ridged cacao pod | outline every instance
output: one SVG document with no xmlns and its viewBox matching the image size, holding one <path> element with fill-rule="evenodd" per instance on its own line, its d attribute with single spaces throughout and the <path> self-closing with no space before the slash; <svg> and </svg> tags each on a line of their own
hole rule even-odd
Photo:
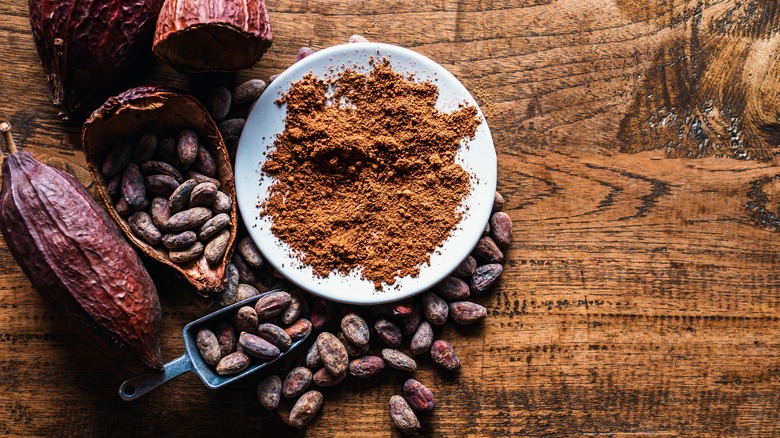
<svg viewBox="0 0 780 438">
<path fill-rule="evenodd" d="M 155 55 L 179 70 L 193 73 L 213 71 L 232 71 L 252 67 L 272 44 L 272 34 L 269 15 L 264 0 L 166 0 L 158 18 L 153 45 Z"/>
<path fill-rule="evenodd" d="M 2 168 L 2 188 L 0 192 L 0 229 L 11 252 L 39 293 L 61 314 L 68 318 L 78 332 L 108 352 L 139 360 L 149 368 L 162 370 L 159 334 L 161 310 L 155 286 L 135 251 L 122 237 L 116 226 L 80 182 L 68 174 L 39 162 L 29 152 L 17 152 L 12 148 L 12 153 L 6 156 Z"/>
<path fill-rule="evenodd" d="M 125 72 L 143 48 L 147 47 L 163 0 L 29 0 L 30 21 L 37 50 L 48 79 L 51 100 L 66 115 L 75 111 L 86 101 L 105 91 L 121 74 Z"/>
<path fill-rule="evenodd" d="M 115 97 L 110 98 L 88 118 L 84 125 L 82 139 L 89 168 L 98 190 L 108 208 L 109 213 L 124 232 L 127 238 L 146 255 L 173 268 L 195 287 L 199 294 L 206 296 L 221 291 L 225 269 L 230 259 L 237 230 L 237 220 L 235 190 L 233 173 L 228 154 L 216 124 L 198 100 L 189 95 L 157 87 L 138 87 L 127 91 Z M 233 200 L 229 214 L 231 221 L 228 227 L 230 234 L 225 253 L 219 262 L 211 265 L 202 256 L 192 263 L 180 264 L 172 262 L 165 247 L 153 246 L 133 233 L 127 220 L 118 213 L 110 196 L 108 187 L 109 181 L 101 171 L 102 164 L 110 152 L 126 141 L 139 138 L 149 132 L 165 135 L 176 135 L 184 129 L 191 129 L 195 131 L 203 146 L 212 153 L 218 169 L 215 177 L 220 183 L 220 189 Z"/>
</svg>

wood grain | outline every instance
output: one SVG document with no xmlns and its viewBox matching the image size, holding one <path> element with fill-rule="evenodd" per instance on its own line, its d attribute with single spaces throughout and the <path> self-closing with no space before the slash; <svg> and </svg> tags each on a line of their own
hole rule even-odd
<svg viewBox="0 0 780 438">
<path fill-rule="evenodd" d="M 173 84 L 198 93 L 210 86 L 278 73 L 293 61 L 298 46 L 327 47 L 359 32 L 371 40 L 408 46 L 449 68 L 482 103 L 499 153 L 499 184 L 516 229 L 504 277 L 493 294 L 480 300 L 491 316 L 480 327 L 447 327 L 440 335 L 452 342 L 465 365 L 455 378 L 436 371 L 428 359 L 422 361 L 416 378 L 435 391 L 438 409 L 422 422 L 434 436 L 602 435 L 780 436 L 780 250 L 780 168 L 778 164 L 779 35 L 780 7 L 772 0 L 460 0 L 412 1 L 281 0 L 269 5 L 276 40 L 258 66 L 235 77 L 187 77 L 149 59 L 116 88 L 141 84 Z M 0 243 L 0 434 L 19 436 L 128 436 L 299 435 L 320 436 L 391 435 L 388 398 L 400 392 L 404 377 L 396 372 L 326 390 L 323 411 L 305 432 L 294 431 L 261 408 L 254 393 L 259 376 L 220 391 L 207 391 L 194 375 L 185 375 L 131 404 L 115 396 L 120 382 L 141 370 L 116 365 L 96 355 L 41 301 L 6 248 Z M 0 63 L 0 119 L 11 119 L 19 143 L 45 161 L 90 182 L 78 140 L 80 125 L 56 119 L 30 33 L 25 1 L 11 0 L 0 3 L 0 40 L 5 48 Z M 160 292 L 164 310 L 163 345 L 165 360 L 182 353 L 180 327 L 208 311 L 184 282 L 147 260 Z"/>
</svg>

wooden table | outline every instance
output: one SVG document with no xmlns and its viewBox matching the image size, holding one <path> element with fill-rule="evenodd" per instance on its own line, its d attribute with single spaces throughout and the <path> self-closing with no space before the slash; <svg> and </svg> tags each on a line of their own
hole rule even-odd
<svg viewBox="0 0 780 438">
<path fill-rule="evenodd" d="M 436 392 L 437 408 L 424 422 L 430 434 L 442 436 L 625 434 L 767 436 L 780 434 L 780 248 L 780 171 L 775 147 L 780 141 L 780 7 L 773 0 L 468 0 L 357 2 L 345 0 L 279 1 L 269 2 L 276 37 L 272 48 L 255 68 L 227 81 L 231 84 L 252 77 L 266 78 L 290 65 L 299 46 L 320 48 L 343 42 L 355 32 L 373 40 L 407 46 L 434 59 L 454 73 L 479 100 L 489 122 L 499 154 L 499 187 L 507 199 L 515 231 L 502 284 L 481 302 L 489 309 L 489 319 L 475 328 L 448 327 L 442 334 L 454 344 L 465 365 L 456 378 L 446 377 L 424 359 L 416 376 Z M 286 427 L 275 413 L 264 412 L 255 396 L 256 377 L 220 391 L 207 391 L 193 374 L 181 377 L 134 403 L 123 402 L 115 394 L 121 381 L 141 371 L 100 358 L 41 301 L 5 246 L 0 243 L 0 434 L 50 436 L 210 436 L 306 434 L 313 436 L 391 435 L 388 398 L 400 392 L 404 377 L 396 372 L 326 390 L 323 411 L 304 433 Z M 33 46 L 25 0 L 8 0 L 0 3 L 0 117 L 13 123 L 18 144 L 90 184 L 79 142 L 80 123 L 60 121 L 48 98 L 45 77 Z M 181 326 L 209 310 L 168 270 L 148 262 L 163 300 L 163 349 L 166 360 L 182 353 Z M 191 79 L 157 63 L 120 85 L 169 84 L 196 89 L 209 78 Z"/>
</svg>

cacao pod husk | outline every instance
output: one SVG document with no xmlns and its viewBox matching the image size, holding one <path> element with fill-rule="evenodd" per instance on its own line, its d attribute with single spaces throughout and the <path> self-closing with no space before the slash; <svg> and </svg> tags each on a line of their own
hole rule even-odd
<svg viewBox="0 0 780 438">
<path fill-rule="evenodd" d="M 51 101 L 66 115 L 75 111 L 87 101 L 106 92 L 115 80 L 131 66 L 141 51 L 148 46 L 163 0 L 29 0 L 30 21 L 37 50 L 48 80 Z"/>
<path fill-rule="evenodd" d="M 217 127 L 204 106 L 192 96 L 171 90 L 154 87 L 137 87 L 109 99 L 86 120 L 82 134 L 82 139 L 90 172 L 110 214 L 131 242 L 146 255 L 176 270 L 205 297 L 222 290 L 225 269 L 232 254 L 232 250 L 237 231 L 237 220 L 234 178 L 227 150 Z M 165 247 L 151 245 L 133 233 L 127 220 L 116 211 L 108 190 L 108 180 L 101 171 L 101 165 L 107 155 L 122 142 L 117 143 L 119 139 L 137 139 L 149 132 L 165 136 L 175 136 L 184 129 L 191 129 L 195 131 L 201 143 L 213 156 L 218 169 L 216 176 L 221 190 L 233 200 L 229 214 L 231 221 L 227 228 L 230 235 L 226 250 L 219 262 L 211 265 L 201 256 L 189 263 L 179 264 L 172 262 Z"/>
<path fill-rule="evenodd" d="M 153 51 L 156 56 L 181 71 L 193 73 L 216 71 L 234 71 L 252 67 L 262 56 L 270 46 L 273 40 L 269 16 L 264 0 L 166 0 L 159 15 L 154 36 Z"/>
<path fill-rule="evenodd" d="M 68 319 L 77 331 L 105 351 L 123 357 L 136 359 L 149 368 L 163 370 L 159 341 L 161 310 L 155 286 L 135 251 L 122 237 L 117 227 L 82 184 L 69 174 L 41 163 L 28 152 L 15 152 L 13 147 L 2 164 L 2 188 L 0 192 L 0 229 L 11 252 L 35 288 L 57 311 Z"/>
</svg>

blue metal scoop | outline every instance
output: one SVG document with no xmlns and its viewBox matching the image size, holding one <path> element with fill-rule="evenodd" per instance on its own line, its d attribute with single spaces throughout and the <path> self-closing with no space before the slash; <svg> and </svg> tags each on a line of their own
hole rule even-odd
<svg viewBox="0 0 780 438">
<path fill-rule="evenodd" d="M 253 306 L 260 297 L 280 290 L 274 290 L 233 304 L 200 318 L 186 325 L 183 329 L 183 335 L 185 351 L 182 356 L 165 364 L 163 372 L 152 372 L 143 374 L 122 383 L 119 390 L 119 395 L 123 400 L 130 401 L 140 397 L 166 382 L 188 371 L 194 371 L 208 389 L 216 389 L 226 385 L 258 371 L 284 357 L 305 341 L 310 333 L 300 339 L 294 341 L 289 349 L 282 352 L 280 356 L 270 361 L 262 361 L 254 357 L 249 367 L 239 373 L 224 376 L 217 374 L 213 367 L 207 364 L 200 355 L 196 343 L 197 330 L 213 321 L 227 318 L 232 312 L 241 307 L 248 305 Z"/>
</svg>

